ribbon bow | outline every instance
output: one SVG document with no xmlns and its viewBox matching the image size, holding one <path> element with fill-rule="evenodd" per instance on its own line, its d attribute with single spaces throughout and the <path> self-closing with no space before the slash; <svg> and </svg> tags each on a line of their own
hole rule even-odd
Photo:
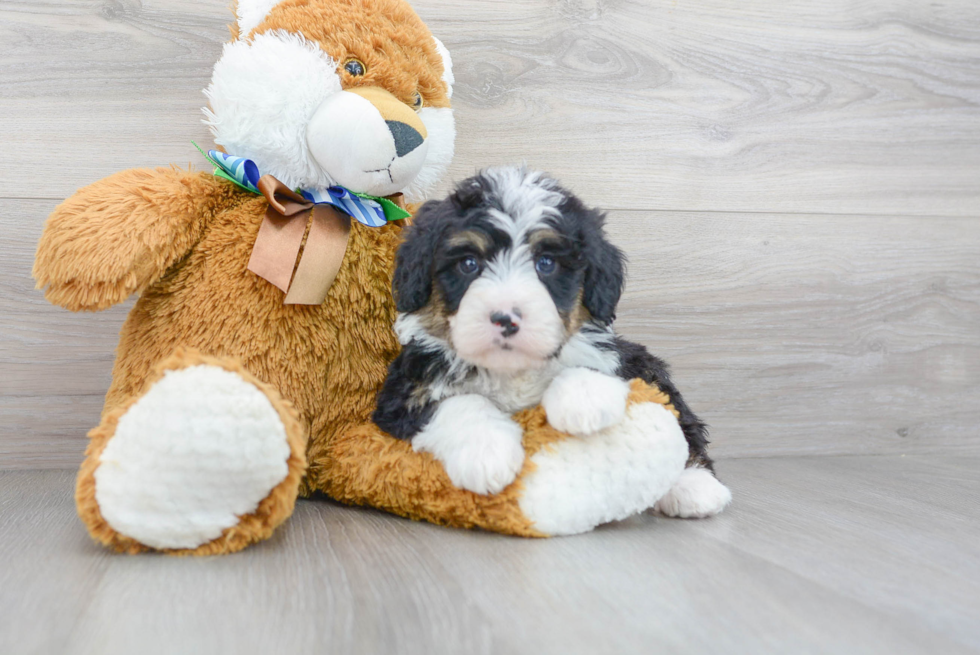
<svg viewBox="0 0 980 655">
<path fill-rule="evenodd" d="M 212 174 L 229 180 L 245 190 L 266 196 L 269 205 L 255 241 L 247 269 L 268 281 L 286 293 L 284 304 L 318 305 L 322 303 L 342 264 L 349 235 L 351 217 L 368 227 L 380 227 L 391 221 L 409 217 L 409 213 L 393 200 L 354 192 L 340 186 L 310 190 L 292 190 L 272 175 L 261 175 L 256 164 L 250 159 L 232 156 L 215 150 L 205 153 L 197 147 L 215 167 Z M 306 241 L 302 256 L 296 265 L 305 234 Z"/>
</svg>

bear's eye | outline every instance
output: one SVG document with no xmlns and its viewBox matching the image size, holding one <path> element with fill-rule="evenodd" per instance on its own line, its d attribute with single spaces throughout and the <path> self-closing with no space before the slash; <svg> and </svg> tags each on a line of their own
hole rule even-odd
<svg viewBox="0 0 980 655">
<path fill-rule="evenodd" d="M 344 64 L 344 70 L 352 76 L 356 77 L 363 76 L 366 72 L 366 66 L 358 58 L 349 58 Z"/>
<path fill-rule="evenodd" d="M 420 93 L 416 92 L 413 103 L 413 107 L 417 112 L 423 107 L 424 103 L 423 99 Z"/>
</svg>

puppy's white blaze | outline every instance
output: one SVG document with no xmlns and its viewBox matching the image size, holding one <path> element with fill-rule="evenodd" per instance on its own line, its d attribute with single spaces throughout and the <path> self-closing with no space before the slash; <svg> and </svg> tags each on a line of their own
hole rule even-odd
<svg viewBox="0 0 980 655">
<path fill-rule="evenodd" d="M 262 172 L 274 175 L 289 187 L 318 188 L 336 183 L 318 164 L 309 151 L 306 138 L 307 126 L 317 109 L 327 98 L 341 91 L 341 81 L 336 73 L 337 63 L 315 44 L 302 36 L 280 30 L 257 35 L 252 41 L 238 41 L 225 44 L 221 58 L 214 67 L 211 83 L 205 91 L 211 107 L 203 109 L 216 143 L 233 155 L 254 159 Z"/>
<path fill-rule="evenodd" d="M 466 361 L 492 370 L 511 371 L 542 366 L 560 347 L 564 336 L 562 320 L 549 293 L 536 276 L 520 270 L 501 278 L 495 275 L 484 275 L 472 282 L 463 297 L 456 314 L 450 318 L 450 335 L 456 353 Z M 510 313 L 520 328 L 510 337 L 503 337 L 499 326 L 492 324 L 490 316 L 496 312 Z"/>
<path fill-rule="evenodd" d="M 731 492 L 706 469 L 698 467 L 693 467 L 685 469 L 668 493 L 657 501 L 655 509 L 667 516 L 686 518 L 706 518 L 720 513 L 732 500 Z"/>
<path fill-rule="evenodd" d="M 499 227 L 510 235 L 515 245 L 522 243 L 529 232 L 545 223 L 548 218 L 558 216 L 557 208 L 564 199 L 563 195 L 555 189 L 556 182 L 537 171 L 529 171 L 523 167 L 491 167 L 483 173 L 492 186 L 494 197 L 500 202 L 502 211 L 490 210 L 489 215 Z"/>
<path fill-rule="evenodd" d="M 523 430 L 487 398 L 473 393 L 446 398 L 439 406 L 428 425 L 412 439 L 412 447 L 418 452 L 428 452 L 443 464 L 447 474 L 455 486 L 480 494 L 495 494 L 502 490 L 514 480 L 523 466 L 524 452 L 522 445 Z"/>
<path fill-rule="evenodd" d="M 505 283 L 514 276 L 540 282 L 534 269 L 531 250 L 525 242 L 506 248 L 497 253 L 492 260 L 486 263 L 486 267 L 480 278 Z"/>
</svg>

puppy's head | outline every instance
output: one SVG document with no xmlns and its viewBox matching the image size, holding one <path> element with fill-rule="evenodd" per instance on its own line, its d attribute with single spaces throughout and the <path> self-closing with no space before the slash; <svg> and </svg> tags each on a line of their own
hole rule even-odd
<svg viewBox="0 0 980 655">
<path fill-rule="evenodd" d="M 603 230 L 604 216 L 542 174 L 515 167 L 491 168 L 459 184 L 447 200 L 427 202 L 419 211 L 397 255 L 393 287 L 399 313 L 399 336 L 404 344 L 414 339 L 447 343 L 463 361 L 493 370 L 514 371 L 541 366 L 560 353 L 563 345 L 587 322 L 608 325 L 613 319 L 624 281 L 623 253 L 606 240 Z"/>
</svg>

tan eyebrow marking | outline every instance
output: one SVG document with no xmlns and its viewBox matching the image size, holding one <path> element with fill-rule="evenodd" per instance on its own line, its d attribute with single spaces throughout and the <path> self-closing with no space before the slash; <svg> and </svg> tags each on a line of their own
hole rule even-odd
<svg viewBox="0 0 980 655">
<path fill-rule="evenodd" d="M 556 242 L 561 240 L 562 236 L 556 231 L 550 228 L 545 228 L 536 230 L 528 236 L 528 243 L 532 248 L 542 241 L 552 241 Z"/>
<path fill-rule="evenodd" d="M 447 243 L 448 247 L 473 246 L 481 253 L 486 253 L 492 245 L 490 238 L 485 234 L 481 232 L 473 230 L 467 230 L 451 236 Z"/>
</svg>

